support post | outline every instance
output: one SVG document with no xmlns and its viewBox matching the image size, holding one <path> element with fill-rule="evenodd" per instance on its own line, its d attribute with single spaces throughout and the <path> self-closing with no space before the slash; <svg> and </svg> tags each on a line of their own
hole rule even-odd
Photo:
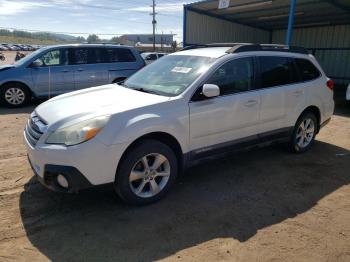
<svg viewBox="0 0 350 262">
<path fill-rule="evenodd" d="M 289 15 L 288 26 L 286 38 L 286 45 L 290 45 L 291 44 L 292 36 L 293 26 L 294 22 L 295 8 L 295 0 L 290 0 L 290 11 Z"/>
<path fill-rule="evenodd" d="M 185 4 L 184 3 L 183 9 L 183 13 L 184 11 L 183 16 L 183 47 L 186 47 L 187 43 L 186 42 L 186 28 L 187 24 L 186 26 L 187 22 L 187 8 Z"/>
<path fill-rule="evenodd" d="M 153 33 L 153 51 L 156 51 L 155 43 L 156 41 L 155 33 L 155 29 L 156 23 L 157 23 L 155 18 L 156 14 L 155 9 L 156 3 L 155 5 L 155 0 L 153 0 L 152 3 L 152 15 L 151 13 L 152 17 Z"/>
</svg>

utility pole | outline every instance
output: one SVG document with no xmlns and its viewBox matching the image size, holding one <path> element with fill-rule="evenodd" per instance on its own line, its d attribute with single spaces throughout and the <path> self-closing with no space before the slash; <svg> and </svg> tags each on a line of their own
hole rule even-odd
<svg viewBox="0 0 350 262">
<path fill-rule="evenodd" d="M 156 38 L 155 37 L 155 27 L 157 22 L 155 18 L 156 14 L 155 9 L 156 3 L 155 5 L 155 0 L 152 0 L 152 12 L 151 14 L 153 18 L 152 20 L 153 30 L 153 50 L 154 52 L 156 48 L 155 47 Z"/>
</svg>

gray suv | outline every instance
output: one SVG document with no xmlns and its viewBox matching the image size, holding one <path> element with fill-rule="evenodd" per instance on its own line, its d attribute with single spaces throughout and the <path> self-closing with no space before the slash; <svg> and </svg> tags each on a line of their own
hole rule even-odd
<svg viewBox="0 0 350 262">
<path fill-rule="evenodd" d="M 34 52 L 12 65 L 0 66 L 0 103 L 10 107 L 19 107 L 29 102 L 32 97 L 45 98 L 80 89 L 111 83 L 117 83 L 123 81 L 145 65 L 144 61 L 137 50 L 132 47 L 107 44 L 73 44 L 69 45 L 61 45 L 44 47 Z"/>
</svg>

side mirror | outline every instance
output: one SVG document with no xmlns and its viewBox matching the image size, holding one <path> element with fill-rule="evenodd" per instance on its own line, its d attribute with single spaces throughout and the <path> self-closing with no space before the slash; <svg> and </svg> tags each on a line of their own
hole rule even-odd
<svg viewBox="0 0 350 262">
<path fill-rule="evenodd" d="M 43 64 L 40 60 L 36 60 L 31 63 L 30 67 L 35 68 L 41 67 Z"/>
<path fill-rule="evenodd" d="M 202 92 L 204 96 L 208 98 L 215 97 L 219 96 L 220 94 L 220 90 L 219 86 L 218 86 L 214 84 L 204 84 L 202 88 Z"/>
</svg>

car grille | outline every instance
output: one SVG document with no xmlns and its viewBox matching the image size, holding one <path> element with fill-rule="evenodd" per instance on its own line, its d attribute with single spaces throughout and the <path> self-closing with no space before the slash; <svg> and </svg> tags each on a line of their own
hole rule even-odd
<svg viewBox="0 0 350 262">
<path fill-rule="evenodd" d="M 25 127 L 25 135 L 30 144 L 34 147 L 35 146 L 45 130 L 47 126 L 44 121 L 43 121 L 33 112 L 30 117 Z"/>
</svg>

